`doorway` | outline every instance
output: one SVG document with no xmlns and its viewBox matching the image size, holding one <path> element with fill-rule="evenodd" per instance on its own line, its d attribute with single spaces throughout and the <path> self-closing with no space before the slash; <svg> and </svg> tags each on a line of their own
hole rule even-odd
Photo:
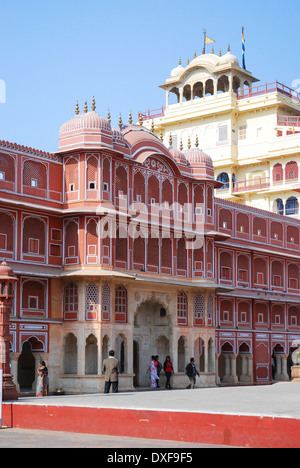
<svg viewBox="0 0 300 468">
<path fill-rule="evenodd" d="M 21 391 L 31 391 L 33 384 L 35 380 L 35 359 L 32 352 L 32 348 L 31 343 L 28 341 L 23 344 L 22 348 L 22 352 L 18 360 L 18 381 Z"/>
<path fill-rule="evenodd" d="M 159 355 L 159 360 L 163 366 L 166 356 L 170 354 L 170 343 L 171 331 L 170 318 L 166 310 L 163 305 L 153 298 L 142 303 L 138 308 L 135 316 L 134 327 L 134 342 L 133 365 L 135 376 L 135 386 L 142 387 L 150 387 L 150 380 L 147 372 L 152 355 Z M 161 388 L 164 384 L 164 374 L 162 374 L 162 380 L 160 383 Z"/>
</svg>

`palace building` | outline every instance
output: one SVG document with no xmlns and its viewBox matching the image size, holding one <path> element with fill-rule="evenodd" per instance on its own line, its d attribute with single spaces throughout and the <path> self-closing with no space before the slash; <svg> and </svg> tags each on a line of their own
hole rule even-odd
<svg viewBox="0 0 300 468">
<path fill-rule="evenodd" d="M 140 113 L 140 117 L 146 127 L 155 131 L 167 145 L 171 135 L 173 147 L 180 149 L 197 145 L 211 156 L 215 169 L 216 178 L 223 183 L 217 194 L 218 197 L 280 214 L 299 218 L 300 188 L 300 93 L 276 81 L 269 83 L 258 83 L 258 79 L 239 65 L 238 58 L 231 53 L 229 46 L 226 54 L 205 53 L 196 57 L 184 67 L 181 63 L 171 71 L 171 75 L 161 87 L 166 92 L 166 103 L 162 108 Z"/>
<path fill-rule="evenodd" d="M 161 362 L 170 354 L 175 371 L 173 387 L 187 386 L 185 366 L 193 356 L 200 371 L 199 386 L 272 383 L 272 355 L 276 362 L 276 380 L 288 380 L 291 344 L 300 334 L 300 221 L 292 217 L 270 212 L 242 202 L 236 196 L 216 197 L 214 191 L 222 189 L 225 182 L 216 180 L 212 158 L 196 146 L 183 151 L 172 146 L 167 148 L 155 134 L 144 126 L 131 124 L 114 129 L 109 120 L 97 115 L 94 101 L 90 112 L 86 105 L 81 115 L 77 106 L 75 116 L 60 128 L 58 153 L 52 154 L 0 140 L 0 258 L 5 258 L 18 278 L 10 324 L 11 368 L 18 391 L 34 388 L 38 361 L 44 358 L 49 369 L 51 393 L 59 388 L 69 393 L 90 393 L 103 391 L 102 362 L 112 347 L 121 363 L 120 386 L 122 390 L 150 386 L 147 371 L 151 355 L 158 354 Z M 252 84 L 251 75 L 238 76 Z M 223 161 L 231 160 L 233 155 L 228 151 Z M 236 99 L 225 93 L 224 101 Z M 284 99 L 276 92 L 273 99 Z M 229 81 L 230 86 L 236 86 L 234 79 Z M 274 131 L 266 127 L 262 124 L 263 131 Z M 217 176 L 221 166 L 216 162 Z"/>
</svg>

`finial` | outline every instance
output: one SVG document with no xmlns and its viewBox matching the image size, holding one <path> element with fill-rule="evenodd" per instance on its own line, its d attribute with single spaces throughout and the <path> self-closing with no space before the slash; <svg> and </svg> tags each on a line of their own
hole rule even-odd
<svg viewBox="0 0 300 468">
<path fill-rule="evenodd" d="M 84 112 L 85 113 L 87 113 L 88 112 L 87 101 L 85 101 Z"/>
<path fill-rule="evenodd" d="M 189 57 L 187 60 L 187 65 L 189 65 L 190 61 L 189 62 Z"/>
<path fill-rule="evenodd" d="M 122 118 L 120 113 L 119 118 L 119 127 L 121 131 L 122 125 Z"/>
<path fill-rule="evenodd" d="M 130 110 L 129 115 L 129 123 L 131 126 L 132 122 L 132 115 Z"/>
<path fill-rule="evenodd" d="M 196 56 L 196 51 L 194 51 L 194 59 L 195 59 L 197 55 Z"/>
<path fill-rule="evenodd" d="M 183 144 L 182 139 L 181 137 L 180 145 L 180 149 L 182 152 L 183 148 Z"/>
<path fill-rule="evenodd" d="M 139 123 L 142 127 L 143 123 L 143 117 L 141 111 L 139 114 Z"/>
<path fill-rule="evenodd" d="M 196 141 L 195 143 L 196 149 L 199 145 L 198 135 L 196 135 Z"/>
<path fill-rule="evenodd" d="M 230 51 L 230 44 L 228 42 L 228 48 L 227 49 L 229 53 Z"/>
<path fill-rule="evenodd" d="M 79 115 L 79 107 L 78 100 L 76 104 L 75 114 L 78 115 Z"/>
<path fill-rule="evenodd" d="M 181 58 L 179 58 L 179 65 L 181 65 L 182 61 L 181 63 Z"/>
<path fill-rule="evenodd" d="M 160 139 L 163 143 L 163 134 L 161 130 L 160 137 Z"/>
<path fill-rule="evenodd" d="M 188 137 L 188 144 L 187 145 L 189 150 L 191 148 L 191 144 L 190 137 Z"/>
<path fill-rule="evenodd" d="M 152 120 L 151 130 L 154 134 L 155 130 L 154 121 Z"/>
<path fill-rule="evenodd" d="M 95 99 L 93 95 L 92 106 L 92 110 L 95 111 L 96 107 L 95 103 Z"/>
<path fill-rule="evenodd" d="M 109 123 L 110 125 L 111 121 L 111 117 L 109 109 L 108 108 L 107 120 Z"/>
<path fill-rule="evenodd" d="M 212 47 L 212 54 L 214 54 L 214 47 Z"/>
<path fill-rule="evenodd" d="M 203 47 L 202 52 L 203 56 L 205 53 L 205 48 Z"/>
<path fill-rule="evenodd" d="M 172 133 L 170 133 L 169 138 L 169 145 L 172 146 Z"/>
<path fill-rule="evenodd" d="M 219 57 L 221 57 L 222 56 L 221 49 L 219 51 Z"/>
</svg>

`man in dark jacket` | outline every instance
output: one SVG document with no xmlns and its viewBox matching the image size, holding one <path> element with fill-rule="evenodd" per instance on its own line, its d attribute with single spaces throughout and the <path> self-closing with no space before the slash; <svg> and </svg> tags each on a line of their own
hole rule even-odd
<svg viewBox="0 0 300 468">
<path fill-rule="evenodd" d="M 200 376 L 199 375 L 199 373 L 197 369 L 196 370 L 195 361 L 193 357 L 192 359 L 191 357 L 190 362 L 186 367 L 186 373 L 190 380 L 190 385 L 189 385 L 185 388 L 190 389 L 191 389 L 195 388 L 196 380 L 196 375 Z"/>
<path fill-rule="evenodd" d="M 103 363 L 103 372 L 105 375 L 105 386 L 104 393 L 109 393 L 111 385 L 112 383 L 112 389 L 113 393 L 118 393 L 118 376 L 120 372 L 120 367 L 119 362 L 114 356 L 115 353 L 112 349 L 109 353 L 109 355 L 108 359 L 105 359 Z"/>
</svg>

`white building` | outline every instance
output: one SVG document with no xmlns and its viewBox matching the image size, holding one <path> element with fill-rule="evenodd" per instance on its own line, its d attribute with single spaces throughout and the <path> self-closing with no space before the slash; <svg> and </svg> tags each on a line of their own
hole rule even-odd
<svg viewBox="0 0 300 468">
<path fill-rule="evenodd" d="M 140 119 L 146 127 L 154 129 L 166 145 L 180 149 L 198 146 L 208 153 L 213 159 L 216 177 L 225 184 L 216 195 L 223 198 L 279 213 L 299 217 L 300 187 L 300 101 L 300 94 L 278 82 L 257 85 L 258 80 L 248 71 L 240 67 L 237 58 L 228 51 L 225 55 L 206 54 L 196 57 L 185 67 L 180 64 L 171 71 L 171 75 L 161 87 L 166 93 L 166 106 L 152 111 L 142 112 Z"/>
</svg>

